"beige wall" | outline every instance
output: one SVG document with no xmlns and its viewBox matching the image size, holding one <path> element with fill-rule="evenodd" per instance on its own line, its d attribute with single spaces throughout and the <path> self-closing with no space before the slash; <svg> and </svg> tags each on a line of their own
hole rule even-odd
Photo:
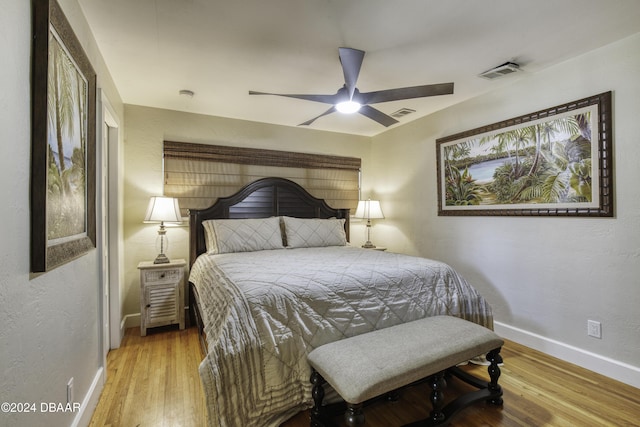
<svg viewBox="0 0 640 427">
<path fill-rule="evenodd" d="M 125 178 L 124 205 L 125 213 L 124 233 L 125 245 L 125 279 L 124 314 L 128 316 L 127 325 L 134 325 L 139 323 L 139 292 L 137 264 L 143 260 L 153 260 L 155 256 L 155 241 L 158 225 L 141 223 L 150 197 L 163 194 L 162 159 L 162 144 L 164 140 L 235 146 L 337 155 L 362 158 L 362 170 L 367 170 L 370 160 L 370 138 L 316 131 L 304 128 L 277 126 L 253 122 L 128 105 L 125 109 Z M 188 227 L 184 226 L 167 230 L 170 244 L 167 254 L 170 258 L 188 258 Z M 358 243 L 358 238 L 364 234 L 356 231 L 354 243 Z"/>
<path fill-rule="evenodd" d="M 29 274 L 30 209 L 29 200 L 30 187 L 31 105 L 31 44 L 32 2 L 21 0 L 2 1 L 0 49 L 5 66 L 0 68 L 0 139 L 2 146 L 0 161 L 0 201 L 0 217 L 2 225 L 0 243 L 0 361 L 0 402 L 35 402 L 37 413 L 0 413 L 0 426 L 55 426 L 86 425 L 102 388 L 102 376 L 99 332 L 100 324 L 100 254 L 96 249 L 50 272 L 35 276 Z M 117 114 L 122 114 L 123 107 L 76 0 L 58 0 L 98 75 L 98 86 L 105 90 Z M 67 381 L 74 378 L 74 401 L 83 405 L 80 411 L 53 414 L 40 411 L 40 402 L 67 403 Z"/>
<path fill-rule="evenodd" d="M 536 74 L 526 76 L 516 83 L 387 132 L 373 139 L 372 166 L 376 172 L 373 184 L 388 216 L 375 230 L 377 242 L 395 250 L 443 260 L 457 269 L 488 298 L 494 309 L 498 331 L 508 337 L 615 377 L 640 387 L 640 317 L 636 314 L 640 303 L 640 158 L 640 54 L 640 34 Z M 573 218 L 441 217 L 437 216 L 436 170 L 436 139 L 442 137 L 604 92 L 613 91 L 615 218 Z M 587 319 L 602 322 L 602 340 L 587 337 Z"/>
</svg>

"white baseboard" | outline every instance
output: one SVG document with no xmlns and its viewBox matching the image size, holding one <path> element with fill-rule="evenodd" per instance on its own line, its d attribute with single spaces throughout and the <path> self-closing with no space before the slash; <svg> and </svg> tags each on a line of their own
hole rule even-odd
<svg viewBox="0 0 640 427">
<path fill-rule="evenodd" d="M 105 383 L 105 371 L 103 367 L 100 367 L 97 372 L 91 385 L 81 404 L 80 408 L 73 421 L 70 427 L 84 427 L 88 426 L 91 420 L 92 416 L 99 401 L 100 396 Z"/>
<path fill-rule="evenodd" d="M 568 362 L 598 373 L 637 388 L 640 388 L 640 367 L 635 366 L 600 355 L 524 330 L 502 323 L 495 321 L 494 326 L 495 332 L 502 337 L 550 355 Z"/>
<path fill-rule="evenodd" d="M 140 313 L 133 313 L 135 314 L 131 314 L 125 315 L 121 323 L 121 327 L 122 337 L 124 337 L 124 331 L 128 328 L 135 327 L 139 327 L 141 322 L 141 317 Z"/>
</svg>

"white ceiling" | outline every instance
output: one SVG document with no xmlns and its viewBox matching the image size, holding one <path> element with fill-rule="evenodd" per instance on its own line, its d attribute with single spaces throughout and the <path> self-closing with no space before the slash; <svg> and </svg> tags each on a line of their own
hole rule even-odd
<svg viewBox="0 0 640 427">
<path fill-rule="evenodd" d="M 338 47 L 350 47 L 366 51 L 357 87 L 363 92 L 436 83 L 455 82 L 455 94 L 451 95 L 375 104 L 375 108 L 390 114 L 403 107 L 417 111 L 400 119 L 398 126 L 501 86 L 591 50 L 640 32 L 640 0 L 630 0 L 223 0 L 79 0 L 124 103 L 291 126 L 295 126 L 327 110 L 327 104 L 274 96 L 249 96 L 249 90 L 277 93 L 333 94 L 343 85 L 344 79 L 338 56 Z M 387 130 L 383 126 L 359 114 L 345 115 L 336 113 L 318 119 L 309 128 L 370 136 Z M 523 72 L 490 81 L 476 75 L 507 61 L 519 62 Z M 196 93 L 192 98 L 178 95 L 183 88 Z"/>
</svg>

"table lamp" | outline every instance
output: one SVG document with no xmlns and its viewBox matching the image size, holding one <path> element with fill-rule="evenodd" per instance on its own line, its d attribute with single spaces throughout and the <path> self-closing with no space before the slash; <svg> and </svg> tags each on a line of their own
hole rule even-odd
<svg viewBox="0 0 640 427">
<path fill-rule="evenodd" d="M 358 218 L 367 219 L 367 239 L 366 243 L 361 247 L 366 248 L 375 248 L 370 239 L 371 225 L 371 219 L 380 219 L 384 218 L 383 212 L 382 212 L 379 201 L 373 200 L 368 199 L 359 201 L 354 217 Z"/>
<path fill-rule="evenodd" d="M 165 222 L 172 223 L 182 223 L 178 200 L 171 197 L 153 196 L 150 199 L 146 214 L 143 222 L 148 223 L 160 223 L 156 243 L 159 253 L 153 264 L 160 264 L 169 263 L 169 259 L 164 253 L 168 248 L 168 239 L 166 235 Z"/>
</svg>

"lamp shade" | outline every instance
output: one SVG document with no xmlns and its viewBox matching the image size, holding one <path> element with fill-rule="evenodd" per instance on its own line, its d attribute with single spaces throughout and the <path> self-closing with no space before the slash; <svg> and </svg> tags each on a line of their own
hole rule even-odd
<svg viewBox="0 0 640 427">
<path fill-rule="evenodd" d="M 150 198 L 149 204 L 147 210 L 144 221 L 148 223 L 167 222 L 178 223 L 182 222 L 178 200 L 177 198 L 167 197 L 155 196 Z"/>
<path fill-rule="evenodd" d="M 379 201 L 375 200 L 361 200 L 358 204 L 354 217 L 358 218 L 371 219 L 381 219 L 385 217 L 381 209 Z"/>
</svg>

